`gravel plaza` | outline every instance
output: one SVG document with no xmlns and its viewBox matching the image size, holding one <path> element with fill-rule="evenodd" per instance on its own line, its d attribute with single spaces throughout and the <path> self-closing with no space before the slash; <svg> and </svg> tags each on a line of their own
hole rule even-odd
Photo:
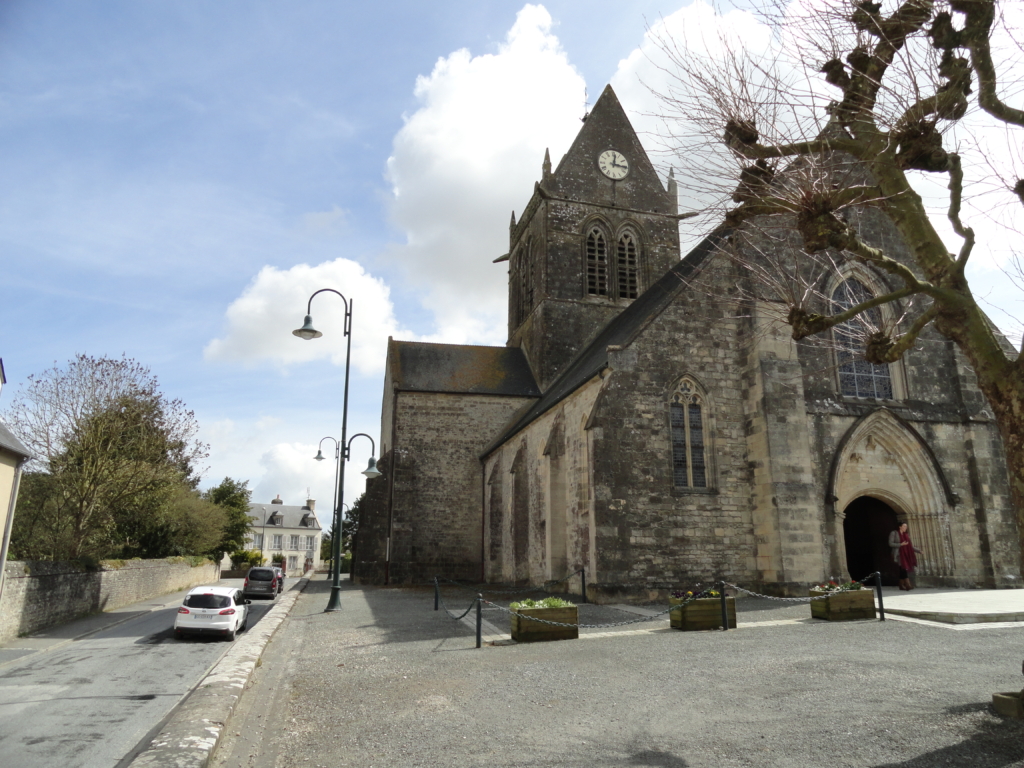
<svg viewBox="0 0 1024 768">
<path fill-rule="evenodd" d="M 1021 689 L 1024 624 L 942 624 L 907 618 L 839 623 L 810 620 L 808 605 L 745 598 L 738 600 L 739 627 L 727 632 L 678 632 L 667 628 L 667 619 L 609 629 L 582 630 L 579 641 L 475 646 L 475 627 L 433 609 L 433 588 L 343 587 L 343 610 L 324 614 L 330 584 L 319 576 L 312 580 L 264 653 L 212 762 L 217 766 L 378 766 L 651 766 L 661 768 L 706 768 L 727 766 L 998 767 L 1024 765 L 1024 724 L 993 713 L 991 693 Z M 580 623 L 602 623 L 639 617 L 608 606 L 582 605 Z M 449 608 L 462 612 L 474 595 L 453 589 L 443 592 Z M 491 608 L 484 615 L 493 627 L 507 631 L 507 613 Z M 997 592 L 998 598 L 1024 604 L 1024 591 Z"/>
</svg>

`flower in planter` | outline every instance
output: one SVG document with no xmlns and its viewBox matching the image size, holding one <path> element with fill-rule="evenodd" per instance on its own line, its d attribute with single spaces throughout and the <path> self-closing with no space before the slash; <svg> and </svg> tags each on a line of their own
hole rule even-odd
<svg viewBox="0 0 1024 768">
<path fill-rule="evenodd" d="M 522 609 L 551 608 L 568 608 L 575 607 L 575 604 L 563 599 L 556 597 L 548 597 L 541 600 L 526 599 L 516 602 L 510 603 L 509 608 L 514 611 Z"/>
<path fill-rule="evenodd" d="M 842 583 L 838 583 L 831 579 L 829 582 L 810 588 L 814 591 L 819 591 L 829 593 L 841 592 L 870 589 L 858 581 L 850 581 Z"/>
<path fill-rule="evenodd" d="M 722 594 L 717 590 L 711 589 L 696 593 L 692 591 L 674 591 L 671 593 L 671 597 L 679 599 L 710 598 L 719 598 Z"/>
</svg>

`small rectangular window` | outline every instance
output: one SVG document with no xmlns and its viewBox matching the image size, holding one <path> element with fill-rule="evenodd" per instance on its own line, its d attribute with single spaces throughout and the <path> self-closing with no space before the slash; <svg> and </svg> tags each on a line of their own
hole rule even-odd
<svg viewBox="0 0 1024 768">
<path fill-rule="evenodd" d="M 279 534 L 275 534 L 272 539 L 273 543 L 272 548 L 279 550 L 282 548 L 282 542 L 283 536 Z"/>
</svg>

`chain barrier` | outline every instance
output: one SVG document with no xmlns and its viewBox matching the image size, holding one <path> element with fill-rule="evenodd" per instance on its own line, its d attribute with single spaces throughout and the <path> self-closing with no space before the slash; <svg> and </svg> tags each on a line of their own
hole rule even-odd
<svg viewBox="0 0 1024 768">
<path fill-rule="evenodd" d="M 835 592 L 829 592 L 820 596 L 794 597 L 781 597 L 757 593 L 734 584 L 726 582 L 721 582 L 725 586 L 753 597 L 783 602 L 804 602 L 808 603 L 813 601 L 825 599 L 837 593 Z M 869 579 L 874 580 L 876 574 L 873 573 L 855 582 L 864 585 Z"/>
<path fill-rule="evenodd" d="M 593 628 L 610 628 L 648 622 L 663 618 L 668 613 L 704 596 L 714 588 L 710 587 L 677 604 L 671 606 L 652 615 L 624 621 L 593 624 L 573 624 L 553 621 L 532 616 L 526 617 L 529 621 L 555 626 L 566 627 L 574 627 L 586 629 Z M 492 603 L 485 599 L 481 598 L 482 603 L 509 614 L 513 614 L 517 611 Z"/>
<path fill-rule="evenodd" d="M 456 621 L 460 620 L 469 614 L 469 613 L 477 604 L 482 598 L 478 596 L 470 605 L 465 612 L 458 616 L 457 616 L 446 606 L 439 590 L 438 589 L 437 594 L 441 606 L 445 611 L 449 617 Z"/>
<path fill-rule="evenodd" d="M 836 592 L 827 593 L 817 597 L 779 597 L 757 593 L 728 582 L 720 581 L 696 593 L 689 592 L 690 596 L 679 603 L 659 611 L 651 615 L 623 621 L 592 624 L 558 622 L 533 616 L 526 617 L 529 621 L 552 626 L 585 629 L 605 629 L 654 621 L 694 601 L 709 596 L 716 586 L 720 589 L 723 606 L 723 622 L 726 622 L 725 607 L 725 588 L 727 587 L 754 597 L 784 602 L 794 602 L 807 603 L 833 596 Z M 435 611 L 441 606 L 451 619 L 460 620 L 466 617 L 475 606 L 476 610 L 476 622 L 477 648 L 481 647 L 481 608 L 485 604 L 493 609 L 512 615 L 518 612 L 484 599 L 479 589 L 476 598 L 462 614 L 457 616 L 445 605 L 440 587 L 441 580 L 466 590 L 471 588 L 452 580 L 435 576 L 433 583 L 435 594 Z M 856 582 L 863 585 L 869 579 L 874 579 L 881 600 L 880 574 L 874 573 Z M 530 590 L 493 590 L 489 592 L 501 594 L 508 592 L 543 591 L 535 588 Z M 578 571 L 561 581 L 565 581 L 582 572 Z M 881 620 L 884 620 L 884 609 L 881 609 Z M 560 582 L 547 582 L 551 584 Z"/>
</svg>

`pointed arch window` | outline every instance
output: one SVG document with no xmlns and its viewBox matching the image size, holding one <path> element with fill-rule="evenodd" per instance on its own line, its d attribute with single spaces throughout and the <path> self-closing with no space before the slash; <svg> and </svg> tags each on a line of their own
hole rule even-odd
<svg viewBox="0 0 1024 768">
<path fill-rule="evenodd" d="M 889 365 L 871 363 L 863 359 L 864 334 L 882 326 L 881 310 L 875 307 L 844 323 L 834 326 L 832 330 L 835 346 L 839 388 L 840 394 L 845 397 L 893 399 L 893 383 Z M 838 313 L 871 299 L 873 294 L 863 283 L 853 278 L 847 278 L 834 289 L 831 296 L 833 313 Z"/>
<path fill-rule="evenodd" d="M 616 257 L 617 277 L 617 298 L 635 299 L 638 295 L 638 250 L 636 237 L 630 232 L 625 232 L 618 238 Z"/>
<path fill-rule="evenodd" d="M 684 377 L 669 400 L 674 487 L 702 489 L 709 487 L 709 479 L 707 455 L 706 400 L 693 381 Z"/>
<path fill-rule="evenodd" d="M 593 296 L 608 296 L 608 274 L 607 239 L 604 232 L 598 227 L 593 227 L 589 232 L 586 238 L 586 286 L 587 294 Z"/>
</svg>

